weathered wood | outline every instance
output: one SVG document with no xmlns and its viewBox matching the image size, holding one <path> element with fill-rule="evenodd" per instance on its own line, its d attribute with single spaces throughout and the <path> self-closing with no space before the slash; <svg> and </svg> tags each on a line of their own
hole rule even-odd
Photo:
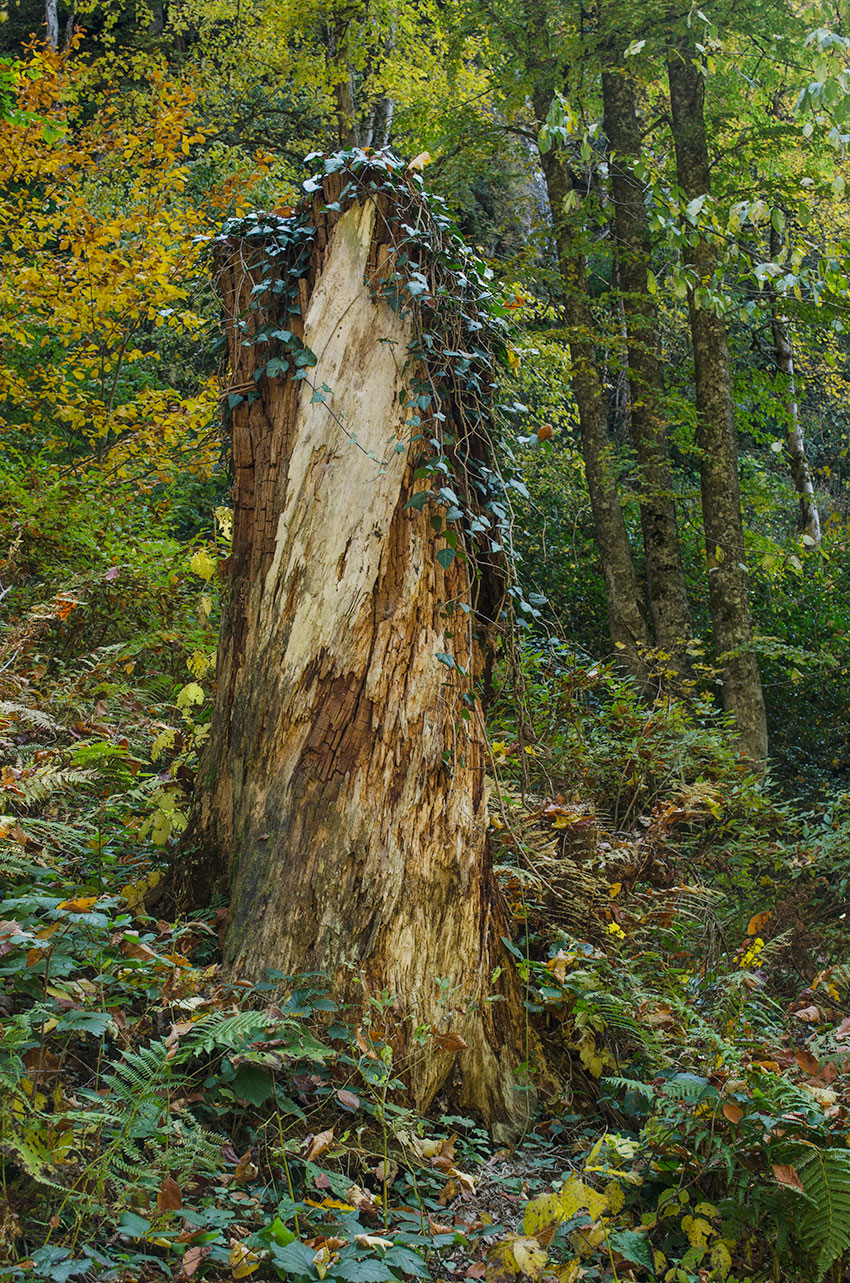
<svg viewBox="0 0 850 1283">
<path fill-rule="evenodd" d="M 501 941 L 507 923 L 488 854 L 484 732 L 478 710 L 467 720 L 461 669 L 481 673 L 483 620 L 468 608 L 473 596 L 469 567 L 458 557 L 445 568 L 436 559 L 441 543 L 427 512 L 405 507 L 418 488 L 413 451 L 394 449 L 407 438 L 408 351 L 416 337 L 413 317 L 393 310 L 372 286 L 391 254 L 393 211 L 383 196 L 342 203 L 342 213 L 323 209 L 339 196 L 340 182 L 332 179 L 314 208 L 315 236 L 309 269 L 301 282 L 301 313 L 285 320 L 318 357 L 309 381 L 252 377 L 266 357 L 249 340 L 258 318 L 248 310 L 254 250 L 228 243 L 222 256 L 220 277 L 235 388 L 258 386 L 259 398 L 233 411 L 234 530 L 229 599 L 219 644 L 216 706 L 182 870 L 187 895 L 226 877 L 233 892 L 225 955 L 230 973 L 258 980 L 269 967 L 287 974 L 323 971 L 338 999 L 361 1006 L 384 991 L 396 999 L 384 1025 L 413 1104 L 425 1108 L 451 1076 L 458 1103 L 510 1128 L 525 1116 L 527 1096 L 515 1087 L 514 1068 L 523 1057 L 525 1016 L 516 975 Z M 468 1045 L 459 1054 L 440 1052 L 434 1034 L 458 1033 Z M 313 388 L 325 383 L 333 390 L 326 403 L 313 401 Z M 454 656 L 455 670 L 437 660 L 440 652 Z M 416 1027 L 430 1031 L 424 1042 L 413 1039 Z"/>
</svg>

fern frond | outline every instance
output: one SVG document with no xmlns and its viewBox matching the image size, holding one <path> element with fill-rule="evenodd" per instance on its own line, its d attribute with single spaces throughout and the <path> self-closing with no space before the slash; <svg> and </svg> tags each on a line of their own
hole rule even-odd
<svg viewBox="0 0 850 1283">
<path fill-rule="evenodd" d="M 797 1159 L 796 1166 L 807 1200 L 797 1208 L 796 1225 L 801 1242 L 816 1262 L 816 1278 L 819 1283 L 831 1265 L 850 1250 L 850 1150 L 839 1148 L 820 1149 L 813 1147 Z"/>
</svg>

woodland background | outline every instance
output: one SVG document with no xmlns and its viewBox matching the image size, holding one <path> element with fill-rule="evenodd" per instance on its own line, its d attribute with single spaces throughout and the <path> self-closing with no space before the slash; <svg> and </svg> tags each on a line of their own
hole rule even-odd
<svg viewBox="0 0 850 1283">
<path fill-rule="evenodd" d="M 0 705 L 3 896 L 0 927 L 0 1253 L 4 1278 L 288 1278 L 373 1283 L 406 1277 L 709 1280 L 840 1279 L 850 1237 L 848 880 L 850 829 L 847 225 L 850 45 L 843 8 L 751 2 L 672 12 L 655 6 L 492 3 L 186 0 L 151 6 L 18 2 L 0 29 L 0 396 L 2 411 Z M 506 476 L 512 593 L 489 705 L 493 854 L 513 920 L 512 949 L 526 995 L 530 1084 L 535 1081 L 536 1036 L 555 1071 L 518 1146 L 498 1149 L 477 1122 L 437 1103 L 425 1119 L 403 1105 L 403 1067 L 366 1020 L 350 1027 L 314 975 L 280 993 L 280 975 L 247 987 L 219 969 L 220 900 L 177 922 L 157 915 L 157 888 L 183 829 L 208 721 L 230 533 L 229 414 L 219 303 L 211 282 L 210 247 L 224 220 L 264 208 L 286 214 L 327 153 L 384 145 L 417 165 L 491 275 L 494 313 L 508 324 L 497 375 L 498 432 Z M 616 257 L 610 140 L 603 127 L 603 78 L 614 60 L 634 88 L 640 131 L 639 185 L 651 243 L 644 288 L 664 376 L 660 405 L 692 624 L 685 681 L 670 649 L 612 644 L 600 533 L 592 515 L 576 388 L 593 365 L 608 439 L 596 461 L 624 524 L 638 585 L 646 576 L 627 326 L 630 302 Z M 729 333 L 749 598 L 770 734 L 768 769 L 744 755 L 720 704 L 724 660 L 713 640 L 703 526 L 689 311 L 696 288 Z M 665 62 L 684 41 L 703 70 L 712 197 L 689 200 L 678 185 Z M 804 435 L 811 489 L 803 503 L 792 472 L 793 430 Z M 559 210 L 547 198 L 545 159 L 557 155 L 570 182 Z M 690 253 L 704 243 L 715 255 L 710 280 L 694 281 Z"/>
</svg>

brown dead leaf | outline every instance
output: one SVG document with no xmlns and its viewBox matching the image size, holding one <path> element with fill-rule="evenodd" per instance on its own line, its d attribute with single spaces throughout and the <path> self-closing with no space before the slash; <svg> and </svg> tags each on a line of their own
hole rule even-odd
<svg viewBox="0 0 850 1283">
<path fill-rule="evenodd" d="M 723 1102 L 722 1110 L 724 1117 L 729 1121 L 734 1124 L 740 1123 L 744 1115 L 742 1109 L 731 1101 Z"/>
<path fill-rule="evenodd" d="M 442 1052 L 453 1053 L 467 1048 L 468 1044 L 459 1034 L 452 1032 L 435 1035 L 434 1040 L 436 1047 Z"/>
<path fill-rule="evenodd" d="M 203 1246 L 196 1245 L 188 1248 L 183 1257 L 182 1262 L 182 1270 L 185 1277 L 189 1278 L 195 1273 L 205 1254 L 205 1250 Z"/>
<path fill-rule="evenodd" d="M 809 1005 L 793 1013 L 794 1017 L 805 1023 L 817 1024 L 822 1022 L 823 1018 L 821 1011 L 816 1005 Z"/>
<path fill-rule="evenodd" d="M 258 1167 L 253 1161 L 250 1149 L 239 1158 L 233 1177 L 235 1183 L 245 1183 L 255 1178 L 258 1174 Z"/>
<path fill-rule="evenodd" d="M 796 1170 L 791 1164 L 773 1164 L 772 1169 L 778 1184 L 802 1191 L 804 1187 Z"/>
<path fill-rule="evenodd" d="M 334 1129 L 332 1128 L 314 1135 L 308 1136 L 303 1143 L 305 1161 L 313 1161 L 328 1149 L 334 1138 Z"/>
<path fill-rule="evenodd" d="M 800 1069 L 809 1076 L 814 1076 L 818 1073 L 819 1067 L 819 1062 L 811 1052 L 804 1048 L 798 1048 L 795 1054 L 795 1060 Z"/>
<path fill-rule="evenodd" d="M 164 1179 L 157 1194 L 157 1206 L 160 1211 L 177 1210 L 182 1209 L 182 1195 L 180 1187 L 172 1176 L 168 1175 Z"/>
<path fill-rule="evenodd" d="M 437 1153 L 431 1159 L 431 1165 L 445 1172 L 450 1172 L 454 1163 L 454 1154 L 457 1138 L 457 1134 L 453 1132 L 450 1136 L 443 1140 Z"/>
<path fill-rule="evenodd" d="M 354 1110 L 358 1109 L 360 1105 L 360 1100 L 358 1096 L 352 1092 L 345 1089 L 338 1089 L 336 1093 L 337 1098 L 340 1104 L 347 1109 Z"/>
</svg>

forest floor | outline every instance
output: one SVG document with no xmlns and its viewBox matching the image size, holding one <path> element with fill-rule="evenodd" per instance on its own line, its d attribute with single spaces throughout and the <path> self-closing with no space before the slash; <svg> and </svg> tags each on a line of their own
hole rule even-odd
<svg viewBox="0 0 850 1283">
<path fill-rule="evenodd" d="M 850 968 L 846 962 L 850 805 L 842 795 L 802 811 L 746 770 L 717 719 L 665 700 L 652 704 L 613 671 L 560 651 L 524 654 L 522 707 L 501 695 L 492 713 L 491 843 L 514 929 L 510 945 L 526 990 L 527 1016 L 560 1080 L 514 1147 L 495 1146 L 478 1123 L 439 1099 L 426 1119 L 407 1110 L 393 1052 L 327 1000 L 319 977 L 245 985 L 222 975 L 218 948 L 227 906 L 213 902 L 186 922 L 157 918 L 156 887 L 182 825 L 206 722 L 215 639 L 214 562 L 194 554 L 189 574 L 174 557 L 153 575 L 120 565 L 10 621 L 3 644 L 0 725 L 4 754 L 0 843 L 5 891 L 0 910 L 0 1168 L 0 1257 L 4 1279 L 287 1278 L 365 1283 L 410 1277 L 556 1280 L 812 1280 L 837 1271 L 850 1243 Z"/>
</svg>

